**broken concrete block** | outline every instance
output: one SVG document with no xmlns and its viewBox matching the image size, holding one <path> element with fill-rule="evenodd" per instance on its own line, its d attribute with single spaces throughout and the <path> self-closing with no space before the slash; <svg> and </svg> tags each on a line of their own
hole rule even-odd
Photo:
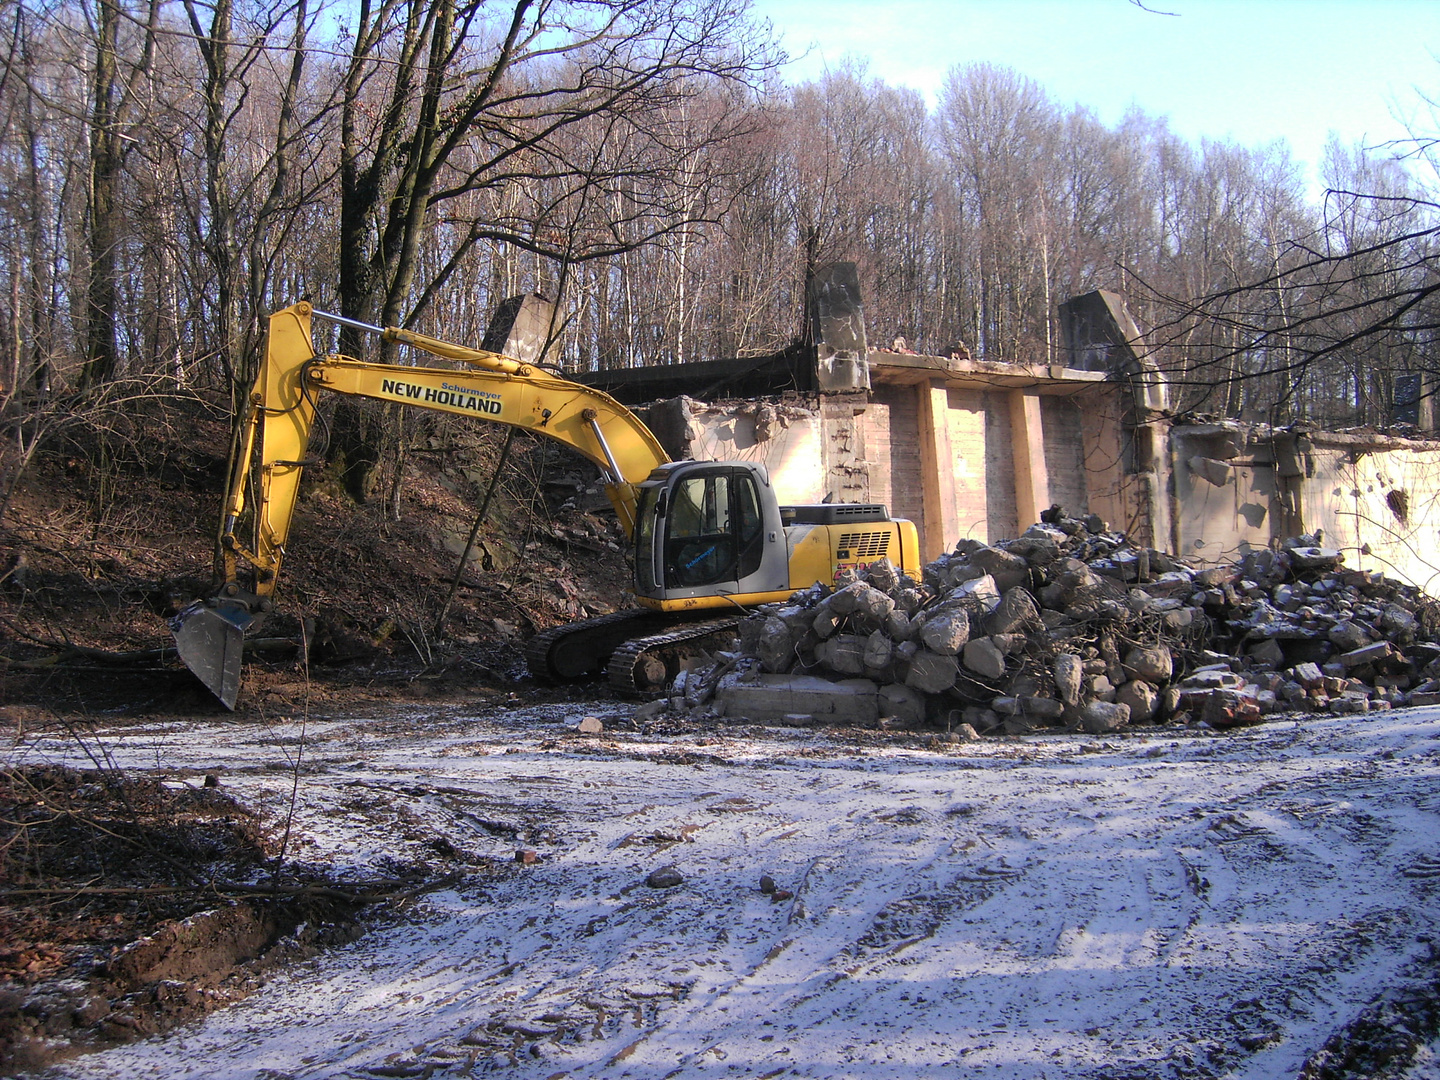
<svg viewBox="0 0 1440 1080">
<path fill-rule="evenodd" d="M 907 686 L 895 684 L 880 687 L 878 694 L 878 704 L 880 715 L 886 717 L 893 717 L 908 726 L 919 726 L 925 721 L 925 702 L 919 693 Z"/>
<path fill-rule="evenodd" d="M 1404 647 L 1415 642 L 1419 629 L 1419 623 L 1413 614 L 1397 604 L 1392 603 L 1385 607 L 1378 620 L 1378 628 L 1391 643 Z"/>
<path fill-rule="evenodd" d="M 1327 638 L 1343 652 L 1347 653 L 1360 649 L 1371 644 L 1373 640 L 1366 632 L 1350 620 L 1345 620 L 1334 626 L 1328 633 Z"/>
<path fill-rule="evenodd" d="M 883 621 L 895 608 L 895 602 L 885 591 L 865 585 L 856 597 L 854 610 L 856 614 L 877 622 Z"/>
<path fill-rule="evenodd" d="M 1278 668 L 1284 661 L 1284 653 L 1282 648 L 1275 639 L 1266 639 L 1249 648 L 1249 654 L 1254 661 L 1260 664 Z"/>
<path fill-rule="evenodd" d="M 893 610 L 886 616 L 883 629 L 887 636 L 893 641 L 899 642 L 909 640 L 915 635 L 916 629 L 912 619 L 903 611 L 898 608 Z"/>
<path fill-rule="evenodd" d="M 657 717 L 669 708 L 669 702 L 664 699 L 658 699 L 636 707 L 633 718 L 636 723 L 642 723 Z"/>
<path fill-rule="evenodd" d="M 773 673 L 782 673 L 789 670 L 795 659 L 795 639 L 789 625 L 782 618 L 772 617 L 765 620 L 759 639 L 755 647 L 754 654 L 758 656 L 765 671 Z"/>
<path fill-rule="evenodd" d="M 1023 651 L 1028 640 L 1027 636 L 1022 633 L 1008 633 L 1004 634 L 990 634 L 990 639 L 1001 652 L 1005 656 L 1015 655 Z"/>
<path fill-rule="evenodd" d="M 828 639 L 836 632 L 842 620 L 842 616 L 827 603 L 822 603 L 816 610 L 812 623 L 812 629 L 816 636 L 822 640 Z"/>
<path fill-rule="evenodd" d="M 924 648 L 910 662 L 908 672 L 905 679 L 905 685 L 925 693 L 938 693 L 948 689 L 954 685 L 959 673 L 959 663 L 955 655 L 947 654 L 939 654 Z"/>
<path fill-rule="evenodd" d="M 1051 722 L 1059 720 L 1064 715 L 1065 707 L 1062 702 L 1052 698 L 1036 696 L 1024 696 L 1017 699 L 1020 712 L 1038 721 Z"/>
<path fill-rule="evenodd" d="M 1018 587 L 1005 591 L 1000 602 L 986 619 L 985 624 L 988 633 L 992 635 L 1014 633 L 1035 625 L 1039 622 L 1039 612 L 1035 600 L 1026 589 Z"/>
<path fill-rule="evenodd" d="M 1085 682 L 1086 696 L 1100 701 L 1113 702 L 1115 698 L 1115 687 L 1107 675 L 1102 674 L 1087 677 Z"/>
<path fill-rule="evenodd" d="M 1130 721 L 1130 711 L 1128 705 L 1105 702 L 1092 702 L 1083 707 L 1080 711 L 1081 724 L 1086 732 L 1092 734 L 1102 734 L 1119 729 Z"/>
<path fill-rule="evenodd" d="M 1150 648 L 1134 648 L 1127 653 L 1124 659 L 1123 666 L 1126 673 L 1131 679 L 1140 679 L 1156 684 L 1168 681 L 1173 673 L 1173 657 L 1168 647 L 1162 645 Z"/>
<path fill-rule="evenodd" d="M 1007 542 L 1000 546 L 1009 553 L 1021 557 L 1030 567 L 1043 568 L 1054 563 L 1060 556 L 1060 544 L 1046 536 L 1027 534 L 1021 537 Z"/>
<path fill-rule="evenodd" d="M 733 718 L 742 717 L 761 723 L 783 722 L 789 716 L 803 715 L 830 723 L 862 725 L 872 724 L 879 718 L 878 689 L 872 681 L 856 679 L 833 682 L 815 676 L 766 674 L 744 677 L 738 673 L 730 673 L 721 678 L 716 690 L 717 701 L 723 705 L 723 715 Z"/>
<path fill-rule="evenodd" d="M 1068 540 L 1068 535 L 1064 530 L 1054 525 L 1042 521 L 1029 526 L 1021 536 L 1026 539 L 1044 539 L 1056 545 L 1057 549 L 1064 546 Z"/>
<path fill-rule="evenodd" d="M 1056 688 L 1061 700 L 1067 705 L 1074 706 L 1079 703 L 1083 677 L 1083 661 L 1078 655 L 1067 653 L 1058 653 L 1052 664 L 1052 673 Z"/>
<path fill-rule="evenodd" d="M 912 617 L 920 610 L 925 601 L 925 597 L 918 588 L 902 588 L 896 598 L 897 609 Z"/>
<path fill-rule="evenodd" d="M 850 634 L 839 634 L 830 639 L 822 642 L 815 649 L 817 662 L 841 674 L 858 675 L 864 671 L 865 665 L 866 639 Z"/>
<path fill-rule="evenodd" d="M 987 547 L 973 553 L 970 557 L 971 564 L 979 567 L 993 578 L 998 589 L 1002 591 L 1029 583 L 1029 567 L 1025 560 L 1019 556 L 995 547 Z"/>
<path fill-rule="evenodd" d="M 1232 474 L 1230 466 L 1223 461 L 1197 456 L 1193 456 L 1186 461 L 1190 472 L 1215 486 L 1224 486 L 1231 478 Z"/>
<path fill-rule="evenodd" d="M 1037 591 L 1036 595 L 1043 607 L 1048 610 L 1062 610 L 1066 603 L 1066 589 L 1056 581 L 1043 586 Z"/>
<path fill-rule="evenodd" d="M 1339 658 L 1340 663 L 1348 670 L 1362 665 L 1384 661 L 1396 655 L 1395 651 L 1388 641 L 1381 641 L 1343 653 Z"/>
<path fill-rule="evenodd" d="M 956 655 L 969 639 L 970 631 L 969 616 L 963 608 L 956 606 L 945 606 L 927 614 L 919 633 L 920 641 L 933 652 L 945 655 Z"/>
<path fill-rule="evenodd" d="M 1129 706 L 1131 722 L 1147 722 L 1155 717 L 1159 707 L 1159 694 L 1157 689 L 1148 682 L 1140 679 L 1132 679 L 1116 689 L 1113 700 L 1118 704 Z"/>
<path fill-rule="evenodd" d="M 867 574 L 870 584 L 874 587 L 888 593 L 897 588 L 900 582 L 900 576 L 892 561 L 887 557 L 883 557 L 867 566 Z"/>
<path fill-rule="evenodd" d="M 758 655 L 759 642 L 765 624 L 771 616 L 761 615 L 753 615 L 741 620 L 737 628 L 737 632 L 742 653 L 753 656 Z"/>
<path fill-rule="evenodd" d="M 1337 550 L 1314 546 L 1291 548 L 1288 553 L 1296 570 L 1311 571 L 1332 571 L 1337 569 L 1343 561 L 1343 554 Z"/>
<path fill-rule="evenodd" d="M 1239 579 L 1239 573 L 1234 567 L 1226 566 L 1206 568 L 1192 575 L 1192 585 L 1198 589 L 1214 589 L 1228 584 L 1232 584 Z"/>
<path fill-rule="evenodd" d="M 838 614 L 847 615 L 856 610 L 860 597 L 871 587 L 866 584 L 857 580 L 836 591 L 825 603 Z"/>
<path fill-rule="evenodd" d="M 893 649 L 893 644 L 883 631 L 877 630 L 866 639 L 863 655 L 863 663 L 865 667 L 877 669 L 883 668 L 890 663 Z"/>
<path fill-rule="evenodd" d="M 1290 673 L 1294 680 L 1307 689 L 1312 689 L 1320 686 L 1325 677 L 1319 665 L 1311 662 L 1294 665 Z"/>
<path fill-rule="evenodd" d="M 1001 595 L 995 579 L 988 573 L 958 585 L 952 592 L 949 599 L 958 602 L 967 602 L 983 608 L 987 613 L 1000 603 Z"/>
<path fill-rule="evenodd" d="M 963 661 L 965 668 L 986 679 L 994 680 L 1001 677 L 1005 670 L 1005 656 L 988 637 L 969 640 L 964 647 L 964 657 Z"/>
<path fill-rule="evenodd" d="M 1243 678 L 1229 669 L 1228 666 L 1217 666 L 1198 669 L 1179 683 L 1181 691 L 1210 691 L 1218 689 L 1238 689 L 1244 685 Z"/>
</svg>

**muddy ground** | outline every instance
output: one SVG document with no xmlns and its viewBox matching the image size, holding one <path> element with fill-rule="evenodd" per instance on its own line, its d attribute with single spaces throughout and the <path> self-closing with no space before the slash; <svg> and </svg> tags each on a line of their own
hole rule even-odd
<svg viewBox="0 0 1440 1080">
<path fill-rule="evenodd" d="M 261 724 L 178 720 L 98 725 L 82 745 L 63 732 L 14 740 L 12 759 L 72 766 L 98 749 L 132 775 L 177 789 L 211 775 L 275 831 L 288 823 L 291 864 L 339 883 L 418 875 L 430 886 L 378 912 L 363 936 L 286 967 L 242 1000 L 161 1036 L 70 1059 L 52 1077 L 270 1080 L 501 1075 L 516 1080 L 693 1077 L 960 1077 L 1160 1080 L 1425 1078 L 1436 1076 L 1440 848 L 1440 708 L 1274 722 L 1227 735 L 1198 728 L 1153 728 L 1101 739 L 1071 734 L 926 745 L 922 733 L 763 727 L 733 721 L 637 722 L 631 704 L 598 701 L 532 705 L 500 694 L 465 703 L 400 707 Z M 580 735 L 585 716 L 604 730 Z"/>
</svg>

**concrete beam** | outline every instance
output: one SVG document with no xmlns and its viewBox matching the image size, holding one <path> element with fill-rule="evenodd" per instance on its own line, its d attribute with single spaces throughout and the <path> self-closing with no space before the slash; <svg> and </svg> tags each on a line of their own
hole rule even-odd
<svg viewBox="0 0 1440 1080">
<path fill-rule="evenodd" d="M 1009 393 L 1012 430 L 1012 448 L 1015 475 L 1017 523 L 1021 530 L 1038 521 L 1040 512 L 1051 505 L 1047 467 L 1044 459 L 1043 427 L 1040 396 L 1032 391 L 1014 390 Z"/>
</svg>

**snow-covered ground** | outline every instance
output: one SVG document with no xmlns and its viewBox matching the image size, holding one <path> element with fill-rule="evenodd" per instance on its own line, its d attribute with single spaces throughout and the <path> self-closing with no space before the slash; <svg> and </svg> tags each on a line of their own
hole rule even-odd
<svg viewBox="0 0 1440 1080">
<path fill-rule="evenodd" d="M 302 752 L 291 851 L 358 876 L 385 875 L 395 860 L 486 855 L 508 861 L 503 872 L 474 874 L 350 945 L 291 968 L 241 1004 L 167 1036 L 67 1063 L 65 1077 L 268 1078 L 495 1075 L 519 1078 L 809 1077 L 899 1079 L 938 1077 L 1289 1077 L 1387 988 L 1423 994 L 1440 968 L 1432 953 L 1440 910 L 1440 708 L 1272 724 L 1228 735 L 1159 729 L 1134 738 L 1047 737 L 921 749 L 918 739 L 842 739 L 817 730 L 733 728 L 669 737 L 610 731 L 596 739 L 566 733 L 562 721 L 582 708 L 513 706 L 328 722 L 114 729 L 96 740 L 119 765 L 194 783 L 216 770 L 225 788 L 280 820 L 290 804 L 294 755 Z M 11 760 L 76 759 L 73 744 L 32 737 L 12 748 Z M 673 889 L 647 888 L 646 875 L 672 863 L 685 878 Z M 1440 1076 L 1436 1057 L 1424 1050 L 1405 1076 Z M 794 896 L 776 903 L 757 887 L 765 874 Z M 611 704 L 597 714 L 613 729 L 627 711 Z M 517 846 L 539 852 L 536 865 L 514 864 Z"/>
</svg>

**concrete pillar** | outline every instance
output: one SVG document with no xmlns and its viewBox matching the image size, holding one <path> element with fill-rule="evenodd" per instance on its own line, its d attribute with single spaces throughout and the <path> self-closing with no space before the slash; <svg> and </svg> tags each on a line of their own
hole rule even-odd
<svg viewBox="0 0 1440 1080">
<path fill-rule="evenodd" d="M 1048 476 L 1044 455 L 1043 432 L 1040 396 L 1032 390 L 1017 389 L 1010 392 L 1010 407 L 1012 427 L 1012 444 L 1016 489 L 1017 524 L 1021 531 L 1039 520 L 1039 513 L 1051 505 Z"/>
<path fill-rule="evenodd" d="M 947 387 L 942 383 L 919 383 L 917 387 L 924 518 L 920 525 L 922 561 L 928 562 L 947 552 L 960 533 L 957 510 L 955 457 L 950 435 Z"/>
</svg>

